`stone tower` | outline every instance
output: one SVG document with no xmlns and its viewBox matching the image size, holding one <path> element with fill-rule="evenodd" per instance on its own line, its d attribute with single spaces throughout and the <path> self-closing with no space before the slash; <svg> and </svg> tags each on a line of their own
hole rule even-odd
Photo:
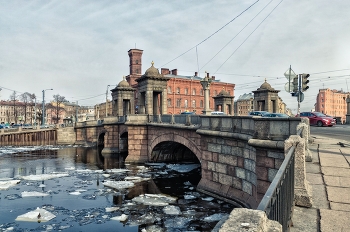
<svg viewBox="0 0 350 232">
<path fill-rule="evenodd" d="M 222 89 L 218 95 L 213 97 L 214 98 L 215 106 L 215 111 L 221 111 L 228 115 L 234 115 L 234 96 L 230 96 L 229 93 Z"/>
<path fill-rule="evenodd" d="M 136 90 L 134 88 L 130 87 L 129 83 L 125 80 L 124 76 L 123 79 L 117 86 L 117 87 L 111 90 L 112 94 L 113 104 L 112 115 L 115 116 L 119 116 L 131 114 L 135 114 L 135 102 L 134 95 Z"/>
<path fill-rule="evenodd" d="M 147 114 L 154 115 L 163 114 L 167 114 L 167 81 L 171 78 L 165 77 L 159 73 L 158 69 L 154 68 L 154 64 L 152 61 L 152 66 L 146 70 L 145 74 L 135 80 L 138 82 L 138 86 L 137 90 L 138 94 L 138 109 L 140 114 Z"/>
<path fill-rule="evenodd" d="M 142 58 L 143 50 L 137 49 L 131 49 L 128 51 L 129 59 L 129 74 L 126 78 L 127 82 L 129 83 L 131 87 L 136 87 L 137 83 L 135 80 L 140 77 L 141 77 L 142 73 Z"/>
<path fill-rule="evenodd" d="M 277 113 L 279 109 L 279 98 L 278 94 L 279 90 L 274 90 L 276 89 L 272 88 L 270 84 L 266 82 L 266 78 L 265 81 L 256 91 L 252 91 L 254 94 L 254 111 L 267 111 L 273 113 Z"/>
</svg>

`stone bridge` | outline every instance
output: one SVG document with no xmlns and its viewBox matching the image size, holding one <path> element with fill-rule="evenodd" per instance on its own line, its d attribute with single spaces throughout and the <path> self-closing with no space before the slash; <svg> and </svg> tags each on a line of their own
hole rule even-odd
<svg viewBox="0 0 350 232">
<path fill-rule="evenodd" d="M 146 162 L 183 161 L 196 159 L 201 165 L 202 174 L 197 189 L 213 196 L 227 200 L 233 200 L 232 202 L 248 208 L 256 208 L 268 188 L 284 159 L 285 154 L 284 141 L 291 135 L 296 135 L 298 123 L 302 122 L 300 118 L 277 118 L 245 117 L 193 115 L 126 115 L 128 116 L 106 118 L 103 122 L 99 121 L 77 123 L 75 128 L 76 143 L 92 143 L 105 146 L 102 151 L 103 156 L 127 152 L 126 162 L 132 162 L 141 163 Z"/>
</svg>

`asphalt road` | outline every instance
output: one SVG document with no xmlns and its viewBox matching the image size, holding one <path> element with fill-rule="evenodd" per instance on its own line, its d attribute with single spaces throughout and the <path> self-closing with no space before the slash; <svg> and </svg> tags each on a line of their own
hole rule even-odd
<svg viewBox="0 0 350 232">
<path fill-rule="evenodd" d="M 339 139 L 339 141 L 347 141 L 350 145 L 350 126 L 349 124 L 345 125 L 338 125 L 338 124 L 331 127 L 323 127 L 311 126 L 310 129 L 310 133 L 312 137 L 322 136 L 323 137 L 328 137 L 334 139 Z"/>
</svg>

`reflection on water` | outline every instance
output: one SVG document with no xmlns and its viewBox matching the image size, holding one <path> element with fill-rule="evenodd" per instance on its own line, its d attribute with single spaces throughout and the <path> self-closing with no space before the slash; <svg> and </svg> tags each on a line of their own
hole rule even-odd
<svg viewBox="0 0 350 232">
<path fill-rule="evenodd" d="M 166 165 L 124 165 L 125 155 L 102 156 L 96 148 L 76 147 L 20 148 L 0 148 L 0 181 L 9 178 L 22 180 L 19 184 L 6 190 L 0 191 L 0 230 L 11 229 L 15 231 L 35 230 L 46 231 L 58 230 L 71 231 L 140 231 L 144 229 L 148 231 L 210 231 L 218 221 L 221 216 L 227 214 L 233 209 L 232 205 L 216 200 L 195 191 L 195 187 L 200 179 L 200 168 L 184 173 L 175 171 Z M 132 199 L 145 194 L 166 194 L 177 198 L 175 205 L 180 213 L 174 214 L 165 213 L 165 207 L 147 205 L 133 201 Z M 31 222 L 25 222 L 15 221 L 16 217 L 37 208 L 41 207 L 53 213 L 57 217 L 50 221 L 39 224 Z M 123 181 L 126 176 L 135 176 L 144 178 L 148 181 L 136 182 L 134 187 L 127 189 L 114 189 L 103 186 L 104 181 L 111 180 Z M 58 172 L 68 173 L 70 176 L 38 181 L 23 180 L 20 176 L 38 175 Z M 21 197 L 22 191 L 40 191 L 50 194 L 46 197 Z M 128 219 L 124 223 L 110 219 L 123 214 L 127 215 Z M 108 169 L 128 169 L 128 172 L 106 173 Z M 120 207 L 115 211 L 106 213 L 105 207 Z"/>
</svg>

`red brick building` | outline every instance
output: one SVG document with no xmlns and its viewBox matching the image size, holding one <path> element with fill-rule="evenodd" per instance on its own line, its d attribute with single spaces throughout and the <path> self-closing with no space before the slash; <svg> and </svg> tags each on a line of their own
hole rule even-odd
<svg viewBox="0 0 350 232">
<path fill-rule="evenodd" d="M 171 70 L 163 67 L 160 72 L 163 76 L 171 78 L 167 83 L 167 108 L 169 114 L 178 114 L 185 111 L 193 111 L 200 115 L 204 107 L 204 92 L 200 81 L 204 78 L 198 76 L 196 71 L 193 76 L 178 75 L 177 69 Z M 135 80 L 142 76 L 142 56 L 143 50 L 137 49 L 131 49 L 128 51 L 129 59 L 129 75 L 125 77 L 127 81 L 132 87 L 137 88 L 138 83 Z M 234 96 L 234 90 L 235 84 L 222 82 L 216 79 L 215 76 L 212 76 L 212 82 L 210 88 L 210 101 L 209 106 L 211 110 L 220 110 L 229 115 L 229 109 L 215 109 L 214 98 L 216 96 L 224 89 L 230 96 Z M 136 106 L 137 104 L 138 94 L 136 90 L 135 95 Z"/>
</svg>

